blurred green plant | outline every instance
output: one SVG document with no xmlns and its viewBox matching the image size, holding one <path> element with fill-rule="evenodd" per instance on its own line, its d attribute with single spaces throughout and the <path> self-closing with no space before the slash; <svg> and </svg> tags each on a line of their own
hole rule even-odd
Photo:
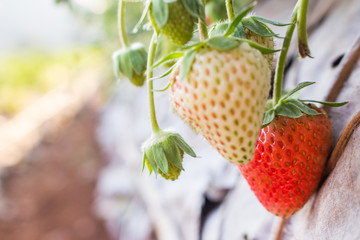
<svg viewBox="0 0 360 240">
<path fill-rule="evenodd" d="M 98 63 L 104 58 L 100 48 L 96 47 L 85 47 L 81 49 L 69 49 L 65 51 L 51 53 L 42 51 L 32 51 L 12 54 L 8 56 L 4 56 L 0 58 L 0 114 L 11 117 L 24 107 L 37 98 L 62 83 L 71 83 L 77 74 Z"/>
</svg>

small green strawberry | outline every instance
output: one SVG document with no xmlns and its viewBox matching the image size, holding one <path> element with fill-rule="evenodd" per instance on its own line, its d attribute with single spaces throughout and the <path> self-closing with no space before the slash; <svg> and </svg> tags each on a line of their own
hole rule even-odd
<svg viewBox="0 0 360 240">
<path fill-rule="evenodd" d="M 270 87 L 270 71 L 267 61 L 258 50 L 243 42 L 236 46 L 225 51 L 206 46 L 197 52 L 185 78 L 181 80 L 181 71 L 175 71 L 172 77 L 172 84 L 170 94 L 170 99 L 177 113 L 191 126 L 204 136 L 210 143 L 224 158 L 235 164 L 244 164 L 249 162 L 253 157 L 256 142 L 263 119 L 264 110 Z M 208 40 L 208 43 L 215 43 L 221 48 L 229 44 L 234 44 L 233 40 L 216 37 Z"/>
<path fill-rule="evenodd" d="M 184 45 L 192 38 L 195 25 L 196 19 L 191 13 L 185 6 L 183 0 L 177 0 L 169 2 L 162 0 L 153 0 L 151 5 L 150 12 L 154 19 L 157 26 L 162 34 L 163 34 L 172 42 L 177 45 Z"/>
<path fill-rule="evenodd" d="M 317 187 L 322 175 L 324 168 L 332 143 L 332 125 L 326 113 L 317 108 L 312 106 L 311 108 L 322 114 L 313 116 L 305 114 L 298 118 L 293 118 L 282 116 L 276 116 L 274 120 L 267 126 L 262 129 L 256 145 L 255 155 L 252 161 L 245 165 L 238 166 L 243 176 L 248 182 L 258 199 L 267 210 L 276 215 L 282 217 L 289 217 L 303 207 Z"/>
<path fill-rule="evenodd" d="M 152 137 L 146 141 L 143 145 L 144 158 L 143 169 L 146 164 L 151 174 L 153 170 L 156 174 L 158 173 L 166 179 L 175 180 L 179 177 L 180 173 L 183 168 L 182 164 L 184 152 L 188 154 L 193 157 L 197 157 L 195 153 L 191 148 L 183 139 L 179 134 L 173 132 L 163 131 L 159 131 L 154 133 Z"/>
<path fill-rule="evenodd" d="M 133 43 L 130 47 L 126 47 L 121 49 L 114 52 L 112 56 L 114 68 L 114 72 L 117 77 L 125 76 L 132 84 L 139 87 L 143 85 L 145 81 L 145 75 L 147 60 L 147 53 L 144 46 L 140 43 Z"/>
</svg>

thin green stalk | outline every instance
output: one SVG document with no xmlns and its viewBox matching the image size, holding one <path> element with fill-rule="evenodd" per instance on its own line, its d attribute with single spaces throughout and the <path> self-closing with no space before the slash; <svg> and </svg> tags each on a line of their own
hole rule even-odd
<svg viewBox="0 0 360 240">
<path fill-rule="evenodd" d="M 153 133 L 158 133 L 156 132 L 162 131 L 161 130 L 157 122 L 155 110 L 154 95 L 153 84 L 153 80 L 149 80 L 153 78 L 153 71 L 152 67 L 154 62 L 154 60 L 157 44 L 157 38 L 158 36 L 156 32 L 154 32 L 149 47 L 148 57 L 147 64 L 147 73 L 148 93 L 149 107 L 150 113 L 150 117 L 151 125 Z"/>
<path fill-rule="evenodd" d="M 207 39 L 208 39 L 208 34 L 207 25 L 205 21 L 203 21 L 200 17 L 199 20 L 198 26 L 199 30 L 200 40 L 203 41 Z M 202 3 L 205 8 L 206 5 L 206 1 L 204 0 L 202 0 Z"/>
<path fill-rule="evenodd" d="M 284 74 L 285 67 L 287 55 L 291 41 L 295 27 L 296 27 L 297 15 L 297 11 L 294 11 L 293 16 L 291 22 L 294 23 L 290 25 L 287 30 L 285 38 L 283 42 L 283 44 L 281 52 L 277 62 L 274 80 L 274 87 L 273 102 L 274 106 L 278 103 L 281 97 L 282 91 L 283 78 Z"/>
<path fill-rule="evenodd" d="M 230 23 L 235 17 L 235 15 L 233 7 L 233 0 L 226 0 L 226 5 L 227 13 L 229 21 Z"/>
<path fill-rule="evenodd" d="M 120 41 L 123 47 L 127 47 L 129 45 L 128 40 L 126 36 L 125 27 L 125 1 L 121 0 L 119 0 L 118 5 L 118 32 Z"/>
<path fill-rule="evenodd" d="M 300 56 L 303 58 L 307 56 L 311 57 L 311 55 L 310 50 L 308 46 L 307 27 L 307 12 L 308 8 L 309 0 L 304 0 L 300 2 L 300 4 L 298 10 L 298 48 Z"/>
</svg>

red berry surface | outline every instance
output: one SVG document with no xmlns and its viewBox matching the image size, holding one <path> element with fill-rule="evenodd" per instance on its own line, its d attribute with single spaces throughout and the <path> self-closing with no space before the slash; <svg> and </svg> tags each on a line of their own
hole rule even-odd
<svg viewBox="0 0 360 240">
<path fill-rule="evenodd" d="M 244 177 L 248 182 L 258 199 L 267 210 L 276 215 L 285 218 L 290 216 L 303 207 L 317 187 L 319 183 L 330 149 L 332 141 L 332 126 L 330 121 L 326 114 L 320 114 L 322 115 L 312 116 L 305 115 L 297 119 L 280 116 L 278 116 L 266 127 L 262 129 L 256 144 L 256 148 L 254 158 L 250 163 L 238 166 Z"/>
</svg>

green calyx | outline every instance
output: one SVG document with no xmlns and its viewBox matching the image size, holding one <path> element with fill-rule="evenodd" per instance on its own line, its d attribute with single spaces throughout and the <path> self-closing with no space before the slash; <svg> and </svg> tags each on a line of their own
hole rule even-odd
<svg viewBox="0 0 360 240">
<path fill-rule="evenodd" d="M 324 105 L 335 107 L 339 107 L 344 105 L 348 102 L 337 103 L 331 102 L 326 102 L 311 100 L 302 100 L 290 97 L 295 93 L 304 88 L 315 83 L 313 82 L 303 82 L 298 84 L 294 89 L 288 92 L 283 95 L 275 106 L 273 105 L 273 101 L 271 100 L 268 101 L 265 108 L 266 110 L 264 115 L 264 119 L 262 127 L 264 128 L 272 122 L 276 116 L 283 116 L 291 118 L 298 118 L 304 115 L 304 114 L 314 116 L 324 114 L 317 111 L 306 103 L 320 103 Z"/>
<path fill-rule="evenodd" d="M 125 76 L 130 82 L 136 86 L 142 86 L 144 83 L 146 78 L 145 76 L 147 60 L 147 53 L 144 46 L 140 43 L 134 43 L 129 47 L 123 48 L 114 52 L 112 56 L 115 76 L 119 78 L 121 77 L 121 75 Z"/>
<path fill-rule="evenodd" d="M 197 157 L 195 153 L 192 149 L 183 139 L 178 133 L 164 131 L 160 131 L 156 133 L 149 139 L 143 144 L 143 170 L 145 166 L 145 163 L 148 168 L 151 175 L 152 172 L 158 173 L 166 179 L 171 180 L 175 180 L 179 177 L 181 170 L 184 170 L 182 164 L 184 152 L 193 157 Z"/>
</svg>

